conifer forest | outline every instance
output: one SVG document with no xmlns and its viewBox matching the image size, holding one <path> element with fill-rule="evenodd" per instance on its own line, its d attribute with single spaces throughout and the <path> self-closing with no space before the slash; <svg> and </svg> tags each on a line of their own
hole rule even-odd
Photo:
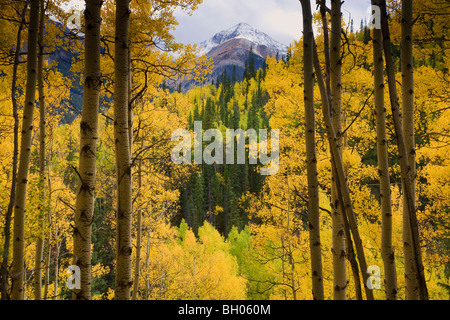
<svg viewBox="0 0 450 320">
<path fill-rule="evenodd" d="M 74 0 L 0 0 L 0 295 L 2 300 L 449 300 L 450 289 L 450 3 L 446 0 L 367 0 L 365 6 L 370 8 L 367 21 L 352 21 L 345 14 L 357 0 L 282 0 L 296 5 L 301 36 L 276 54 L 262 54 L 269 47 L 255 43 L 236 54 L 248 42 L 242 34 L 202 55 L 197 45 L 180 42 L 174 34 L 180 12 L 195 17 L 199 7 L 212 0 L 84 0 L 79 16 L 65 9 Z M 234 53 L 243 61 L 224 66 Z M 239 30 L 249 32 L 249 26 L 240 23 Z"/>
</svg>

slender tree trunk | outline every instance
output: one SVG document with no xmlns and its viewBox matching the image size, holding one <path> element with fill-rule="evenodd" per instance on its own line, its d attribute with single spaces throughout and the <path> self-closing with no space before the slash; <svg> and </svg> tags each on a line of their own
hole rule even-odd
<svg viewBox="0 0 450 320">
<path fill-rule="evenodd" d="M 146 252 L 145 269 L 148 273 L 150 263 L 151 237 L 151 230 L 149 230 L 148 235 L 146 246 Z M 147 272 L 146 285 L 146 294 L 147 300 L 150 300 L 151 296 L 151 289 L 150 280 Z"/>
<path fill-rule="evenodd" d="M 26 0 L 24 6 L 21 16 L 21 21 L 18 27 L 13 69 L 11 92 L 12 108 L 14 121 L 13 138 L 13 144 L 12 175 L 10 193 L 10 198 L 6 214 L 5 215 L 4 238 L 4 246 L 2 254 L 1 277 L 1 300 L 8 300 L 8 264 L 10 248 L 12 212 L 13 213 L 15 198 L 15 192 L 17 180 L 17 168 L 19 153 L 19 123 L 18 108 L 16 96 L 17 86 L 16 87 L 17 75 L 17 71 L 20 57 L 21 41 L 21 34 L 25 23 L 26 13 L 29 1 L 30 0 Z"/>
<path fill-rule="evenodd" d="M 43 71 L 44 53 L 44 44 L 43 44 L 45 28 L 45 12 L 44 1 L 40 0 L 40 11 L 39 26 L 38 47 L 39 51 L 37 65 L 37 77 L 39 101 L 40 120 L 39 127 L 39 204 L 39 213 L 40 229 L 38 232 L 36 243 L 34 285 L 34 300 L 42 300 L 42 269 L 44 242 L 44 234 L 46 207 L 46 194 L 45 185 L 46 181 L 45 177 L 46 173 L 46 111 Z"/>
<path fill-rule="evenodd" d="M 49 279 L 50 274 L 51 254 L 51 215 L 49 211 L 48 223 L 49 233 L 47 238 L 46 247 L 45 268 L 45 281 L 43 298 L 44 300 L 48 300 L 49 287 L 50 283 L 50 277 Z"/>
<path fill-rule="evenodd" d="M 289 239 L 289 246 L 288 244 L 289 254 L 289 262 L 291 269 L 291 287 L 293 296 L 293 300 L 296 301 L 297 299 L 297 291 L 295 279 L 295 261 L 293 256 L 292 247 L 291 241 Z"/>
<path fill-rule="evenodd" d="M 333 124 L 338 139 L 337 142 L 339 151 L 341 156 L 344 147 L 342 133 L 342 73 L 341 50 L 341 0 L 331 0 L 331 22 L 330 51 L 330 78 L 331 86 L 332 108 L 331 112 Z M 332 184 L 331 188 L 332 208 L 332 217 L 333 273 L 334 278 L 333 287 L 333 294 L 334 300 L 345 300 L 347 291 L 346 253 L 345 240 L 345 235 L 340 212 L 342 209 L 339 200 L 334 172 L 332 169 Z"/>
<path fill-rule="evenodd" d="M 134 279 L 133 294 L 132 299 L 137 300 L 139 288 L 140 270 L 141 253 L 142 241 L 142 210 L 140 207 L 137 211 L 137 228 L 136 251 L 135 266 Z M 138 176 L 138 182 L 137 180 L 138 185 L 139 195 L 141 193 L 142 183 L 142 159 L 139 159 Z"/>
<path fill-rule="evenodd" d="M 58 288 L 59 270 L 59 259 L 60 247 L 60 243 L 56 242 L 55 245 L 56 252 L 55 253 L 55 262 L 54 275 L 55 279 L 54 292 L 54 300 L 58 300 Z"/>
<path fill-rule="evenodd" d="M 320 8 L 320 12 L 322 20 L 322 24 L 323 36 L 324 40 L 323 42 L 324 46 L 325 66 L 325 73 L 324 75 L 327 92 L 329 99 L 332 99 L 331 92 L 331 75 L 330 52 L 330 47 L 329 32 L 327 14 L 326 0 L 316 0 L 316 1 Z M 333 111 L 334 110 L 330 109 L 331 115 L 333 115 Z"/>
<path fill-rule="evenodd" d="M 341 209 L 341 220 L 344 221 L 345 243 L 347 250 L 347 256 L 352 272 L 354 283 L 355 291 L 355 295 L 357 300 L 363 300 L 363 297 L 361 287 L 361 278 L 359 274 L 358 264 L 356 260 L 356 256 L 355 254 L 353 241 L 351 235 L 350 228 L 348 224 L 347 219 L 344 211 L 343 213 Z M 342 194 L 340 194 L 339 199 L 342 199 Z"/>
<path fill-rule="evenodd" d="M 91 230 L 93 219 L 94 210 L 96 175 L 96 160 L 98 137 L 98 119 L 99 99 L 101 84 L 100 57 L 100 39 L 101 11 L 102 1 L 98 0 L 86 0 L 85 19 L 86 28 L 85 33 L 85 78 L 83 98 L 82 117 L 80 125 L 80 148 L 79 167 L 78 172 L 79 176 L 78 191 L 76 199 L 75 227 L 74 232 L 74 259 L 73 263 L 80 268 L 81 276 L 81 290 L 73 290 L 73 300 L 91 300 Z"/>
<path fill-rule="evenodd" d="M 129 70 L 128 77 L 128 98 L 127 96 L 128 102 L 128 134 L 129 138 L 130 156 L 133 157 L 133 148 L 134 138 L 133 121 L 134 115 L 133 111 L 132 94 L 132 74 L 131 53 L 131 47 L 129 47 L 128 52 L 128 66 Z"/>
<path fill-rule="evenodd" d="M 361 239 L 359 233 L 355 213 L 354 213 L 349 190 L 342 159 L 340 155 L 337 143 L 337 139 L 330 115 L 330 102 L 328 98 L 320 64 L 318 57 L 316 46 L 314 44 L 314 68 L 316 72 L 317 81 L 320 89 L 322 100 L 322 110 L 327 131 L 327 134 L 330 146 L 331 154 L 335 168 L 337 181 L 339 186 L 339 192 L 341 192 L 342 196 L 341 202 L 346 214 L 350 229 L 353 237 L 360 268 L 363 278 L 366 295 L 368 300 L 373 300 L 373 292 L 367 286 L 368 275 L 367 272 L 368 269 Z"/>
<path fill-rule="evenodd" d="M 401 52 L 402 88 L 402 98 L 403 106 L 402 110 L 404 139 L 411 173 L 411 190 L 415 196 L 416 190 L 415 184 L 416 177 L 416 173 L 414 115 L 414 88 L 413 49 L 413 0 L 402 0 L 402 13 Z M 419 299 L 419 285 L 414 270 L 414 254 L 412 246 L 412 242 L 411 228 L 408 215 L 408 206 L 406 203 L 405 194 L 404 192 L 403 204 L 403 249 L 405 260 L 405 295 L 407 300 L 415 300 Z M 414 206 L 416 206 L 416 200 L 414 195 L 411 200 Z"/>
<path fill-rule="evenodd" d="M 24 300 L 24 281 L 25 277 L 24 258 L 24 236 L 25 206 L 27 191 L 29 165 L 30 160 L 33 124 L 33 119 L 35 104 L 35 98 L 37 75 L 37 47 L 39 20 L 39 0 L 31 0 L 30 9 L 30 17 L 28 37 L 27 74 L 27 81 L 22 125 L 21 142 L 19 162 L 14 210 L 13 245 L 12 286 L 11 298 L 14 300 Z"/>
<path fill-rule="evenodd" d="M 288 240 L 288 254 L 289 264 L 291 268 L 291 288 L 294 302 L 296 299 L 297 301 L 297 291 L 295 279 L 295 260 L 293 255 L 292 242 L 290 238 Z M 289 182 L 290 170 L 288 167 L 287 171 L 286 180 L 286 184 L 288 192 L 288 199 L 287 216 L 287 220 L 286 233 L 290 235 L 292 232 L 290 224 L 291 220 L 291 192 Z"/>
<path fill-rule="evenodd" d="M 314 36 L 312 26 L 312 16 L 310 2 L 309 0 L 300 0 L 302 6 L 303 18 L 304 46 L 303 44 L 304 56 L 304 91 L 305 121 L 306 125 L 305 132 L 306 154 L 308 185 L 308 198 L 309 226 L 310 240 L 311 262 L 313 297 L 316 300 L 323 300 L 324 296 L 322 267 L 322 262 L 320 236 L 319 196 L 319 185 L 318 180 L 315 135 L 315 120 L 314 97 L 314 81 L 313 58 Z"/>
<path fill-rule="evenodd" d="M 413 186 L 414 177 L 414 173 L 410 165 L 408 153 L 403 132 L 403 126 L 400 111 L 400 105 L 397 91 L 395 75 L 395 68 L 392 54 L 389 27 L 387 15 L 386 0 L 374 0 L 375 4 L 380 6 L 381 10 L 381 23 L 383 35 L 383 44 L 388 78 L 391 106 L 399 155 L 402 181 L 405 202 L 407 209 L 407 218 L 409 222 L 411 234 L 411 243 L 407 243 L 412 248 L 414 263 L 413 262 L 414 274 L 413 278 L 417 279 L 419 290 L 419 296 L 421 300 L 428 300 L 428 292 L 425 279 L 420 244 L 420 239 L 414 198 L 415 194 Z"/>
<path fill-rule="evenodd" d="M 115 61 L 114 113 L 115 117 L 114 127 L 116 158 L 117 178 L 117 235 L 116 239 L 117 245 L 116 290 L 116 300 L 129 300 L 132 283 L 131 271 L 132 267 L 131 258 L 132 251 L 131 240 L 132 204 L 132 187 L 131 178 L 132 174 L 131 161 L 129 129 L 130 124 L 128 120 L 129 116 L 128 92 L 129 72 L 129 17 L 130 13 L 129 4 L 129 0 L 116 0 Z"/>
<path fill-rule="evenodd" d="M 50 276 L 51 254 L 51 243 L 53 230 L 52 229 L 52 211 L 51 207 L 52 187 L 52 183 L 50 174 L 51 170 L 50 166 L 52 154 L 51 148 L 50 146 L 50 150 L 48 158 L 47 169 L 48 193 L 48 215 L 47 219 L 48 223 L 48 231 L 46 247 L 46 257 L 45 262 L 46 260 L 45 273 L 45 280 L 44 295 L 43 299 L 48 300 L 49 287 L 50 283 Z M 51 137 L 53 133 L 51 129 L 50 135 Z M 51 140 L 48 145 L 51 146 Z M 57 281 L 55 277 L 55 283 Z"/>
<path fill-rule="evenodd" d="M 281 255 L 282 259 L 281 260 L 282 278 L 282 282 L 284 285 L 287 281 L 286 279 L 285 262 L 286 258 L 285 257 L 286 255 L 285 250 L 285 241 L 283 237 L 281 240 Z M 287 291 L 287 286 L 283 286 L 283 290 L 284 300 L 286 301 L 288 300 Z"/>
<path fill-rule="evenodd" d="M 392 210 L 390 182 L 388 150 L 388 142 L 386 132 L 386 119 L 384 73 L 383 44 L 382 31 L 379 29 L 373 29 L 373 48 L 374 70 L 374 88 L 376 115 L 377 143 L 378 170 L 380 178 L 381 217 L 382 219 L 382 244 L 381 249 L 384 266 L 385 276 L 385 291 L 387 300 L 397 300 L 397 277 L 396 272 L 395 257 L 392 244 Z"/>
</svg>

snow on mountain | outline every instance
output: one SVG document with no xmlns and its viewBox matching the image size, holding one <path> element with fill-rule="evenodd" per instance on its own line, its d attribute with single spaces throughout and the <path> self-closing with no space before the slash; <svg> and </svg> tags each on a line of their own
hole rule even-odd
<svg viewBox="0 0 450 320">
<path fill-rule="evenodd" d="M 234 38 L 241 39 L 245 39 L 250 41 L 258 45 L 266 46 L 275 52 L 280 52 L 280 54 L 287 54 L 287 46 L 278 42 L 270 37 L 265 33 L 255 29 L 246 23 L 240 23 L 230 28 L 216 34 L 210 39 L 203 42 L 198 45 L 201 49 L 200 53 L 201 55 L 209 53 L 212 49 L 229 40 Z"/>
</svg>

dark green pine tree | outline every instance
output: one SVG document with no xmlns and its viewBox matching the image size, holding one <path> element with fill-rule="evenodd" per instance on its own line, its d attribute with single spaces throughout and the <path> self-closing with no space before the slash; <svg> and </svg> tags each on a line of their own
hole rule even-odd
<svg viewBox="0 0 450 320">
<path fill-rule="evenodd" d="M 233 66 L 233 70 L 231 83 L 234 87 L 234 85 L 237 81 L 237 72 L 236 65 Z"/>
<path fill-rule="evenodd" d="M 204 203 L 204 184 L 203 177 L 202 173 L 195 173 L 193 176 L 192 191 L 190 197 L 190 205 L 192 216 L 192 226 L 191 226 L 193 230 L 196 235 L 198 234 L 198 230 L 203 224 L 205 218 Z"/>
<path fill-rule="evenodd" d="M 243 78 L 247 80 L 251 80 L 250 79 L 255 77 L 256 75 L 255 59 L 253 51 L 253 46 L 251 46 L 250 49 L 247 60 L 245 63 L 244 73 Z"/>
<path fill-rule="evenodd" d="M 223 90 L 220 93 L 219 98 L 219 102 L 218 100 L 220 111 L 220 117 L 221 121 L 224 125 L 224 126 L 228 127 L 229 123 L 229 118 L 227 110 L 227 103 L 225 100 L 225 94 Z"/>
<path fill-rule="evenodd" d="M 249 75 L 248 62 L 248 58 L 245 62 L 244 68 L 243 79 L 249 79 Z"/>
<path fill-rule="evenodd" d="M 219 221 L 217 221 L 215 214 L 215 208 L 217 205 L 221 205 L 221 200 L 222 196 L 220 193 L 220 188 L 216 173 L 216 169 L 215 165 L 209 165 L 203 164 L 203 183 L 205 187 L 203 196 L 204 202 L 204 211 L 206 214 L 206 219 L 212 226 L 218 227 Z"/>
<path fill-rule="evenodd" d="M 233 110 L 233 113 L 231 127 L 233 129 L 239 129 L 240 127 L 240 109 L 236 101 L 235 102 Z"/>
<path fill-rule="evenodd" d="M 193 116 L 193 121 L 200 121 L 202 118 L 202 116 L 201 116 L 199 108 L 198 103 L 195 103 L 194 111 Z"/>
<path fill-rule="evenodd" d="M 193 131 L 194 129 L 194 118 L 192 112 L 189 112 L 188 121 L 188 127 L 190 131 Z"/>
<path fill-rule="evenodd" d="M 253 51 L 253 46 L 251 46 L 250 49 L 249 56 L 248 69 L 249 77 L 248 79 L 254 78 L 256 75 L 255 59 Z"/>
<path fill-rule="evenodd" d="M 262 65 L 261 71 L 263 72 L 261 73 L 262 79 L 265 79 L 267 72 L 267 67 L 268 67 L 267 63 L 267 59 L 266 57 Z"/>
<path fill-rule="evenodd" d="M 285 60 L 286 65 L 289 65 L 291 57 L 292 57 L 292 51 L 290 47 L 289 46 Z"/>
<path fill-rule="evenodd" d="M 216 114 L 214 101 L 210 98 L 207 98 L 204 109 L 203 116 L 203 128 L 204 130 L 208 130 L 214 128 L 215 128 L 215 124 Z"/>
</svg>

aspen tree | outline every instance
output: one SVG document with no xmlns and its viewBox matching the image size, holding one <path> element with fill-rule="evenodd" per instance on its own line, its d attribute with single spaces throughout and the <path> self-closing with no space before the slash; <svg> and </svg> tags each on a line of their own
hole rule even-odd
<svg viewBox="0 0 450 320">
<path fill-rule="evenodd" d="M 337 138 L 337 143 L 339 151 L 342 157 L 343 146 L 344 148 L 342 133 L 342 72 L 341 49 L 341 33 L 342 29 L 341 20 L 341 0 L 331 0 L 331 23 L 330 46 L 330 76 L 332 104 L 332 119 Z M 333 272 L 333 295 L 335 300 L 346 300 L 347 283 L 346 260 L 345 235 L 341 218 L 341 208 L 336 188 L 337 188 L 333 169 L 332 172 L 331 204 L 332 210 Z"/>
<path fill-rule="evenodd" d="M 409 169 L 411 172 L 411 189 L 414 195 L 411 200 L 415 208 L 416 204 L 415 194 L 416 190 L 415 184 L 416 178 L 415 140 L 414 125 L 414 87 L 413 48 L 413 0 L 402 0 L 402 7 L 401 32 L 401 61 L 402 83 L 402 103 L 403 131 L 409 164 Z M 419 297 L 419 291 L 417 279 L 414 272 L 414 255 L 412 246 L 411 231 L 408 215 L 408 208 L 404 193 L 403 218 L 403 249 L 405 260 L 405 295 L 407 300 L 417 300 Z"/>
<path fill-rule="evenodd" d="M 36 245 L 34 275 L 34 296 L 35 300 L 42 300 L 42 266 L 44 242 L 44 222 L 46 210 L 45 171 L 46 173 L 46 110 L 43 72 L 44 52 L 43 50 L 44 46 L 43 44 L 45 28 L 45 13 L 44 0 L 40 0 L 40 11 L 39 26 L 38 47 L 39 51 L 37 63 L 37 77 L 39 101 L 39 111 L 40 115 L 39 130 L 39 202 L 38 215 L 40 222 L 41 228 L 38 232 L 38 236 L 36 241 Z"/>
<path fill-rule="evenodd" d="M 48 230 L 46 248 L 46 255 L 45 280 L 45 284 L 43 298 L 44 300 L 48 300 L 49 289 L 50 281 L 50 273 L 52 246 L 51 242 L 53 233 L 52 211 L 51 202 L 52 204 L 52 194 L 53 190 L 52 188 L 51 169 L 52 147 L 51 148 L 52 143 L 50 137 L 49 146 L 49 153 L 47 159 L 47 175 L 48 197 Z M 55 279 L 58 279 L 57 272 L 57 263 L 58 255 L 54 255 L 56 256 L 55 263 Z M 57 296 L 57 281 L 55 281 L 55 291 Z M 50 130 L 50 136 L 54 135 L 53 134 L 53 130 Z M 55 246 L 58 247 L 58 245 Z"/>
<path fill-rule="evenodd" d="M 116 271 L 116 286 L 115 291 L 117 300 L 129 300 L 130 296 L 132 283 L 131 272 L 131 256 L 132 252 L 131 241 L 132 201 L 132 187 L 131 178 L 132 174 L 129 129 L 130 124 L 128 120 L 129 116 L 129 102 L 128 98 L 129 78 L 129 19 L 130 13 L 129 0 L 116 0 L 116 7 L 115 34 L 115 73 L 114 96 L 114 132 L 116 159 L 117 187 L 117 200 L 116 227 L 117 231 L 116 244 L 116 254 L 117 258 Z"/>
<path fill-rule="evenodd" d="M 395 75 L 395 67 L 392 54 L 389 26 L 387 15 L 386 0 L 377 0 L 373 3 L 380 6 L 381 12 L 381 24 L 383 36 L 383 45 L 386 63 L 390 97 L 390 101 L 393 117 L 394 127 L 399 155 L 402 181 L 403 190 L 405 202 L 407 209 L 407 214 L 411 232 L 411 243 L 407 244 L 412 248 L 414 261 L 413 265 L 414 271 L 414 276 L 417 280 L 419 289 L 419 296 L 421 300 L 428 300 L 428 292 L 425 279 L 420 245 L 420 241 L 416 211 L 414 198 L 415 194 L 412 182 L 414 179 L 412 170 L 410 164 L 403 131 L 403 126 L 400 111 L 400 105 L 397 91 Z"/>
<path fill-rule="evenodd" d="M 341 45 L 340 41 L 341 29 L 341 5 L 340 1 L 332 1 L 332 9 L 327 9 L 325 0 L 316 1 L 319 6 L 322 19 L 323 36 L 324 40 L 325 74 L 325 83 L 327 96 L 330 102 L 330 114 L 337 137 L 337 142 L 341 158 L 343 145 L 341 136 L 342 128 L 342 124 L 341 89 L 342 85 L 341 80 L 341 58 L 340 51 Z M 345 243 L 346 239 L 345 232 L 343 226 L 341 216 L 339 199 L 335 175 L 335 171 L 331 170 L 331 192 L 332 224 L 333 287 L 333 296 L 335 300 L 346 300 L 347 279 L 346 272 L 346 258 Z M 348 257 L 351 262 L 352 269 L 354 272 L 357 297 L 362 299 L 360 292 L 360 282 L 353 253 L 350 251 Z M 327 14 L 329 11 L 331 15 L 331 37 L 329 32 Z"/>
<path fill-rule="evenodd" d="M 373 300 L 373 293 L 367 286 L 368 275 L 367 272 L 368 269 L 361 238 L 360 237 L 351 199 L 350 192 L 346 177 L 342 159 L 339 152 L 336 136 L 332 122 L 330 112 L 330 105 L 320 64 L 318 57 L 316 44 L 314 46 L 314 56 L 313 60 L 314 64 L 314 68 L 322 99 L 322 111 L 327 131 L 327 136 L 330 146 L 332 161 L 336 175 L 336 179 L 341 199 L 340 201 L 345 212 L 349 227 L 353 236 L 360 269 L 362 274 L 367 300 Z"/>
<path fill-rule="evenodd" d="M 37 76 L 37 48 L 39 21 L 39 0 L 30 0 L 30 19 L 28 33 L 27 80 L 22 125 L 20 153 L 17 177 L 17 184 L 15 194 L 13 240 L 12 286 L 11 298 L 14 300 L 24 300 L 24 280 L 25 276 L 24 259 L 24 238 L 25 204 L 26 200 L 31 148 L 33 125 L 33 117 L 34 113 Z"/>
<path fill-rule="evenodd" d="M 306 156 L 308 185 L 308 207 L 309 219 L 310 241 L 313 296 L 314 300 L 323 300 L 324 298 L 320 234 L 319 203 L 319 186 L 317 174 L 317 164 L 315 134 L 314 86 L 313 54 L 314 36 L 312 26 L 312 18 L 310 0 L 300 0 L 302 6 L 303 18 L 303 31 L 304 35 L 303 39 L 304 61 L 304 94 L 305 116 L 305 127 Z"/>
<path fill-rule="evenodd" d="M 374 72 L 374 89 L 376 121 L 377 137 L 377 148 L 378 170 L 380 178 L 380 202 L 381 200 L 382 242 L 381 249 L 385 274 L 385 291 L 387 300 L 397 300 L 397 279 L 395 261 L 395 257 L 392 244 L 392 209 L 389 168 L 388 147 L 388 142 L 386 132 L 386 118 L 384 72 L 383 45 L 382 29 L 373 28 L 373 50 Z"/>
<path fill-rule="evenodd" d="M 20 60 L 21 38 L 23 28 L 25 25 L 25 21 L 29 0 L 26 0 L 21 15 L 21 20 L 18 28 L 16 46 L 14 56 L 13 74 L 12 75 L 11 91 L 12 111 L 14 120 L 13 139 L 13 148 L 12 171 L 10 194 L 9 204 L 5 215 L 4 230 L 4 245 L 2 253 L 1 278 L 0 291 L 2 300 L 8 300 L 8 264 L 10 248 L 11 227 L 12 214 L 14 209 L 16 182 L 17 184 L 17 168 L 19 153 L 19 125 L 18 106 L 16 97 L 17 89 L 17 72 Z"/>
<path fill-rule="evenodd" d="M 136 242 L 136 256 L 135 258 L 133 291 L 132 300 L 137 300 L 138 296 L 139 287 L 140 269 L 140 265 L 142 246 L 142 210 L 140 207 L 137 211 Z M 138 163 L 138 179 L 137 177 L 138 192 L 140 196 L 142 185 L 142 164 L 143 160 L 139 158 Z M 141 147 L 143 147 L 143 139 L 142 141 Z"/>
<path fill-rule="evenodd" d="M 98 119 L 99 99 L 101 84 L 100 57 L 100 39 L 101 11 L 102 1 L 98 0 L 86 0 L 85 19 L 85 78 L 83 98 L 82 116 L 80 124 L 80 150 L 78 174 L 79 175 L 78 190 L 76 201 L 75 225 L 73 238 L 74 244 L 74 264 L 80 268 L 81 276 L 81 290 L 74 290 L 73 299 L 80 300 L 87 300 L 91 299 L 91 233 L 94 209 L 96 174 L 96 166 L 98 135 Z"/>
</svg>

